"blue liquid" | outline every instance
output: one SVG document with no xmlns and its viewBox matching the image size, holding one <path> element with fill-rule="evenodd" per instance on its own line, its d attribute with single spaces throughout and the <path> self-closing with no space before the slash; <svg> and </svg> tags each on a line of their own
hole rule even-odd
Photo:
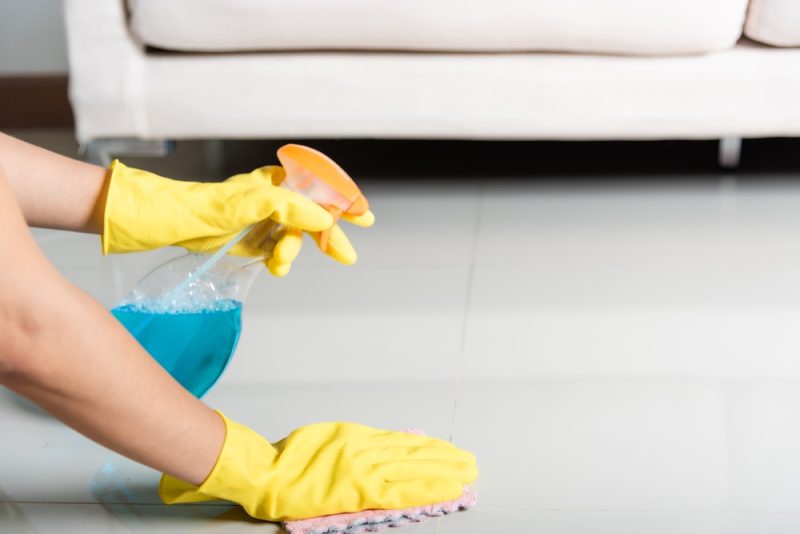
<svg viewBox="0 0 800 534">
<path fill-rule="evenodd" d="M 216 303 L 215 308 L 198 312 L 172 313 L 155 312 L 129 305 L 116 307 L 110 311 L 139 342 L 177 381 L 198 398 L 205 394 L 219 378 L 230 360 L 237 345 L 241 329 L 241 314 L 242 304 L 237 301 L 229 300 Z"/>
</svg>

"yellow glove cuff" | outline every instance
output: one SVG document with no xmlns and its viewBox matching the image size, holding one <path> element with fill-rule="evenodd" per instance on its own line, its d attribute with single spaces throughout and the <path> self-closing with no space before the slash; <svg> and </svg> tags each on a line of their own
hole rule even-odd
<svg viewBox="0 0 800 534">
<path fill-rule="evenodd" d="M 267 499 L 263 493 L 274 473 L 274 462 L 278 454 L 275 448 L 262 436 L 251 429 L 228 419 L 221 412 L 216 411 L 225 423 L 226 434 L 222 449 L 214 466 L 205 481 L 198 487 L 168 475 L 162 475 L 159 486 L 159 494 L 164 504 L 187 503 L 214 500 L 230 500 L 238 503 L 253 517 L 275 517 L 275 511 L 266 509 Z"/>
<path fill-rule="evenodd" d="M 172 180 L 147 171 L 128 167 L 115 159 L 108 168 L 107 193 L 103 219 L 103 232 L 101 238 L 103 254 L 147 250 L 173 244 L 183 239 L 187 230 L 196 235 L 213 235 L 216 229 L 210 224 L 198 219 L 187 204 L 187 200 L 200 196 L 204 201 L 210 184 Z"/>
</svg>

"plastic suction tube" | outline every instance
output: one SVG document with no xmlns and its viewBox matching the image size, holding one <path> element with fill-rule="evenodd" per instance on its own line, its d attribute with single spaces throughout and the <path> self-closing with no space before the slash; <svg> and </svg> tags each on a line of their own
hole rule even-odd
<svg viewBox="0 0 800 534">
<path fill-rule="evenodd" d="M 200 265 L 196 270 L 189 274 L 186 279 L 174 288 L 168 295 L 185 289 L 211 269 L 240 241 L 255 227 L 254 223 L 241 231 L 210 257 L 207 261 Z"/>
</svg>

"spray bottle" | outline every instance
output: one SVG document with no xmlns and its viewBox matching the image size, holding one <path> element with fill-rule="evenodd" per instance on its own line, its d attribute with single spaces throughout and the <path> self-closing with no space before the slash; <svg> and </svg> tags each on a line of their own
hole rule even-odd
<svg viewBox="0 0 800 534">
<path fill-rule="evenodd" d="M 241 330 L 243 304 L 257 274 L 286 230 L 283 226 L 272 221 L 257 223 L 268 227 L 258 229 L 264 237 L 259 246 L 264 252 L 264 256 L 242 258 L 227 253 L 257 225 L 248 226 L 214 253 L 189 253 L 164 263 L 142 278 L 111 312 L 155 359 L 180 383 L 195 396 L 202 397 L 218 380 L 227 366 L 237 346 Z M 287 174 L 280 186 L 303 195 L 325 208 L 337 221 L 343 214 L 362 215 L 369 209 L 366 199 L 351 178 L 332 160 L 316 150 L 300 145 L 285 145 L 278 150 L 278 157 Z M 319 244 L 324 251 L 327 246 L 328 230 L 320 235 Z"/>
</svg>

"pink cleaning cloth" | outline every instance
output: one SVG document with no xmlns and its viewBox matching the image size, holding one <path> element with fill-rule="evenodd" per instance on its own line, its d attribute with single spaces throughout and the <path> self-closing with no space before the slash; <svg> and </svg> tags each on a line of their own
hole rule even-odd
<svg viewBox="0 0 800 534">
<path fill-rule="evenodd" d="M 289 534 L 359 534 L 367 532 L 375 532 L 388 527 L 399 527 L 470 508 L 476 504 L 477 495 L 465 486 L 463 493 L 458 499 L 424 506 L 393 510 L 367 510 L 359 512 L 338 514 L 284 522 L 283 525 Z M 418 429 L 404 430 L 413 434 L 424 435 L 424 432 Z"/>
<path fill-rule="evenodd" d="M 476 494 L 466 488 L 459 499 L 420 507 L 395 510 L 368 510 L 360 512 L 340 514 L 284 522 L 284 528 L 291 534 L 359 534 L 367 532 L 374 532 L 389 527 L 399 527 L 437 517 L 472 507 L 476 502 Z"/>
</svg>

